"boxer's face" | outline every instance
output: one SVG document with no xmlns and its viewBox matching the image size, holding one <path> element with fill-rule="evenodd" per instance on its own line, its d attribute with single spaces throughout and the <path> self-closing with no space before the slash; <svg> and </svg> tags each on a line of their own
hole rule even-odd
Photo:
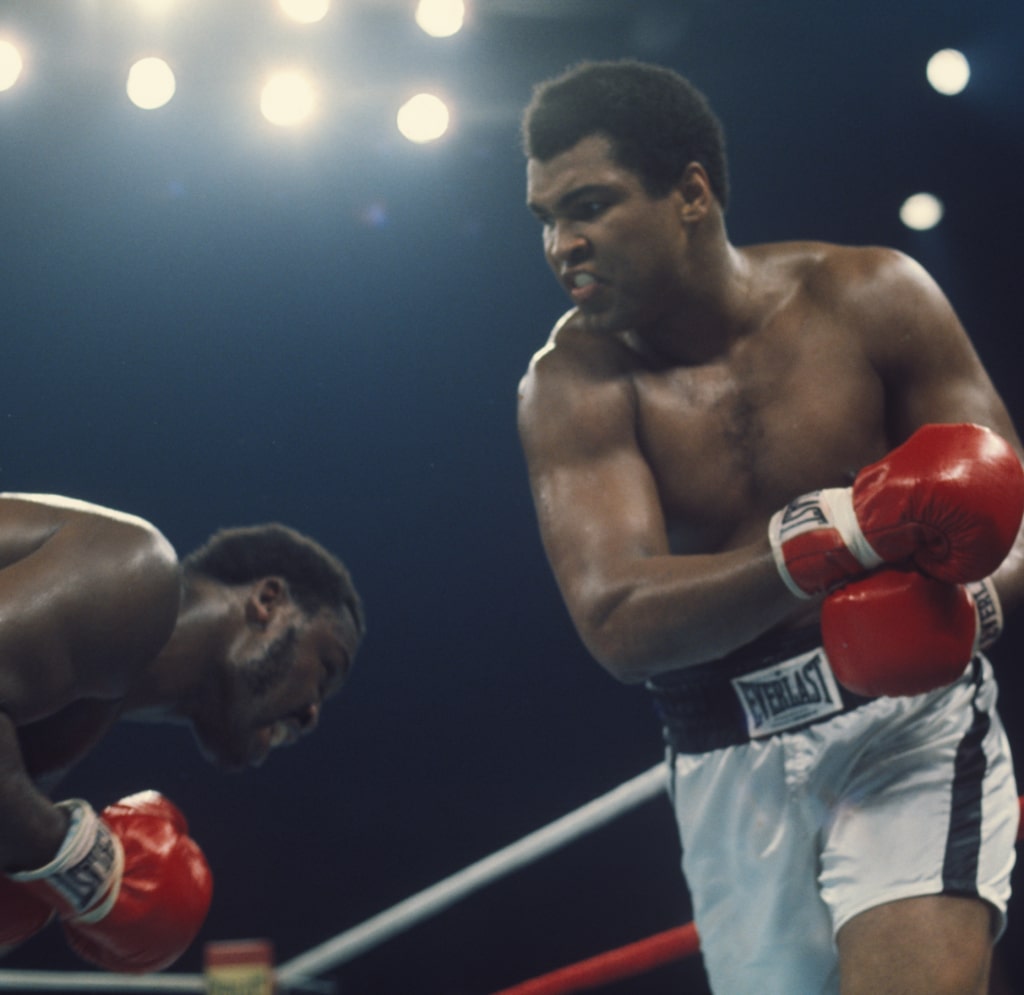
<svg viewBox="0 0 1024 995">
<path fill-rule="evenodd" d="M 351 656 L 343 637 L 343 630 L 333 615 L 325 610 L 310 619 L 297 610 L 283 613 L 244 658 L 232 664 L 225 682 L 223 699 L 218 712 L 194 724 L 202 750 L 218 765 L 232 770 L 260 766 L 274 748 L 291 744 L 316 729 L 325 700 L 339 690 L 347 678 Z"/>
<path fill-rule="evenodd" d="M 565 152 L 547 161 L 531 159 L 527 167 L 527 205 L 542 224 L 544 253 L 548 264 L 571 299 L 586 327 L 599 332 L 614 332 L 639 328 L 658 320 L 679 277 L 686 240 L 676 190 L 661 198 L 651 197 L 636 174 L 615 162 L 607 137 L 592 134 Z"/>
</svg>

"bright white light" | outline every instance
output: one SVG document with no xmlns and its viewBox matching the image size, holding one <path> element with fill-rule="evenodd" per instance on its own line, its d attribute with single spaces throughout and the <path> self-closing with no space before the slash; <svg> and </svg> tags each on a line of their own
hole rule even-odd
<svg viewBox="0 0 1024 995">
<path fill-rule="evenodd" d="M 175 0 L 136 0 L 137 4 L 145 10 L 148 14 L 155 15 L 161 15 L 167 13 Z"/>
<path fill-rule="evenodd" d="M 286 15 L 301 23 L 315 23 L 323 19 L 329 8 L 330 0 L 279 0 L 279 5 Z"/>
<path fill-rule="evenodd" d="M 450 119 L 449 111 L 444 102 L 434 95 L 423 93 L 410 99 L 399 110 L 397 116 L 397 126 L 402 135 L 409 140 L 416 143 L 425 143 L 438 139 L 447 131 Z"/>
<path fill-rule="evenodd" d="M 273 124 L 286 127 L 300 124 L 312 115 L 316 104 L 316 94 L 312 85 L 306 77 L 296 72 L 280 72 L 271 77 L 265 85 L 262 92 L 260 106 L 263 116 Z"/>
<path fill-rule="evenodd" d="M 967 58 L 960 52 L 953 49 L 945 49 L 934 54 L 928 62 L 926 70 L 927 78 L 936 91 L 945 95 L 956 95 L 963 91 L 967 85 L 970 77 L 970 68 Z"/>
<path fill-rule="evenodd" d="M 933 195 L 928 193 L 918 193 L 910 197 L 905 201 L 900 210 L 900 218 L 905 225 L 913 230 L 924 231 L 933 228 L 941 221 L 944 214 L 944 207 L 941 201 Z"/>
<path fill-rule="evenodd" d="M 416 22 L 424 32 L 434 37 L 448 37 L 455 34 L 463 27 L 465 16 L 465 5 L 463 0 L 419 0 L 415 14 Z"/>
<path fill-rule="evenodd" d="M 170 101 L 175 92 L 176 84 L 173 72 L 168 64 L 162 59 L 155 57 L 147 57 L 138 61 L 130 68 L 127 79 L 126 89 L 130 100 L 141 109 L 149 110 L 161 107 Z"/>
<path fill-rule="evenodd" d="M 17 82 L 23 67 L 23 62 L 19 51 L 13 43 L 0 38 L 0 92 L 10 89 Z"/>
</svg>

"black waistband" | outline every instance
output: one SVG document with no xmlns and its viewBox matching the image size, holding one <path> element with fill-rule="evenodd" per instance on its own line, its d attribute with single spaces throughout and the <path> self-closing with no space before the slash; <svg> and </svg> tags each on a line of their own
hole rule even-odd
<svg viewBox="0 0 1024 995">
<path fill-rule="evenodd" d="M 715 661 L 658 675 L 647 682 L 662 725 L 666 744 L 677 753 L 691 754 L 701 753 L 749 742 L 751 738 L 749 720 L 732 680 L 817 650 L 821 653 L 820 666 L 828 666 L 821 649 L 821 631 L 815 626 L 785 632 L 768 634 L 727 656 Z M 838 685 L 839 700 L 833 713 L 803 723 L 809 725 L 857 707 L 871 700 L 854 694 Z"/>
</svg>

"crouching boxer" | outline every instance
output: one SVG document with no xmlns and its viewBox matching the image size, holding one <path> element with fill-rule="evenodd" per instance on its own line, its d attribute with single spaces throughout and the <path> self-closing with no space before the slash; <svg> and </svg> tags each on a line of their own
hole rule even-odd
<svg viewBox="0 0 1024 995">
<path fill-rule="evenodd" d="M 365 630 L 361 601 L 343 564 L 312 540 L 278 524 L 222 530 L 181 562 L 156 528 L 139 518 L 69 499 L 50 496 L 0 494 L 0 870 L 0 956 L 58 920 L 70 945 L 84 960 L 109 970 L 141 973 L 163 969 L 181 956 L 200 931 L 212 897 L 212 873 L 179 808 L 156 791 L 143 791 L 96 811 L 86 799 L 50 799 L 56 783 L 121 717 L 189 723 L 204 754 L 227 770 L 260 765 L 273 748 L 294 742 L 317 726 L 325 700 L 343 686 Z"/>
</svg>

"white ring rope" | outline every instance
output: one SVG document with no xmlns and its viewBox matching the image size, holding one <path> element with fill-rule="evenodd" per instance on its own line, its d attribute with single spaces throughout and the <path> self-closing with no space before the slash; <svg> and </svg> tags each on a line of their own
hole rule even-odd
<svg viewBox="0 0 1024 995">
<path fill-rule="evenodd" d="M 665 790 L 668 768 L 662 762 L 631 780 L 523 838 L 283 964 L 276 973 L 278 991 L 307 988 L 314 977 L 348 961 L 433 914 L 440 912 L 474 891 L 601 826 Z M 111 973 L 77 972 L 0 971 L 0 990 L 37 991 L 69 991 L 73 990 L 206 992 L 206 981 L 203 975 L 156 974 L 145 976 L 129 976 Z"/>
<path fill-rule="evenodd" d="M 1 970 L 0 975 L 0 990 L 26 991 L 98 991 L 102 992 L 131 991 L 206 992 L 207 987 L 204 975 L 188 974 L 166 974 L 136 975 L 96 972 L 52 972 L 28 970 Z"/>
<path fill-rule="evenodd" d="M 283 965 L 277 975 L 279 986 L 286 988 L 297 980 L 319 974 L 349 960 L 436 912 L 443 910 L 471 892 L 581 836 L 654 796 L 665 788 L 667 773 L 665 763 L 661 763 L 595 800 L 413 896 Z"/>
</svg>

